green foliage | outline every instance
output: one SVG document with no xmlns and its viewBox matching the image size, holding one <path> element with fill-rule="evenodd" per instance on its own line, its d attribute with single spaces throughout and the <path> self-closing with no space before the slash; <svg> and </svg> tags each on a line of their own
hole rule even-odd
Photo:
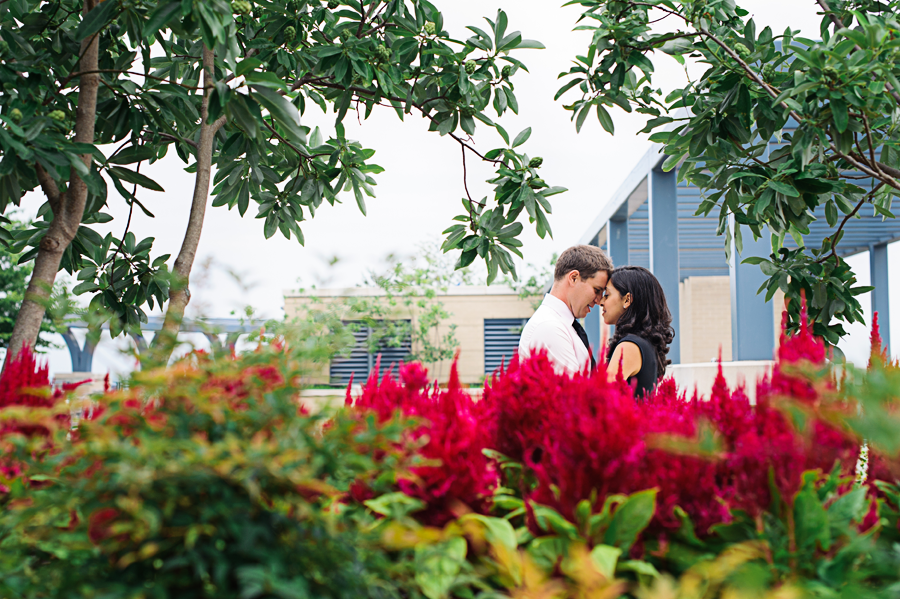
<svg viewBox="0 0 900 599">
<path fill-rule="evenodd" d="M 490 281 L 500 271 L 514 273 L 510 252 L 518 254 L 523 208 L 542 237 L 549 233 L 547 197 L 563 188 L 531 190 L 528 158 L 517 149 L 528 138 L 526 133 L 510 144 L 509 135 L 485 113 L 491 106 L 498 117 L 519 107 L 511 78 L 526 66 L 513 54 L 542 45 L 508 29 L 508 16 L 501 10 L 485 29 L 470 26 L 471 37 L 460 41 L 444 30 L 442 12 L 427 0 L 367 0 L 344 3 L 301 0 L 183 2 L 179 0 L 104 1 L 84 16 L 80 0 L 19 0 L 5 4 L 0 12 L 4 44 L 0 60 L 0 212 L 19 204 L 25 192 L 36 189 L 41 171 L 62 191 L 73 173 L 87 185 L 88 199 L 82 223 L 60 266 L 81 280 L 76 293 L 90 295 L 92 310 L 109 315 L 112 334 L 146 323 L 146 308 L 166 300 L 170 288 L 168 256 L 153 256 L 152 239 L 136 240 L 125 223 L 119 236 L 97 234 L 92 225 L 109 222 L 107 179 L 129 207 L 153 216 L 150 191 L 162 192 L 164 187 L 140 171 L 173 152 L 195 173 L 203 98 L 209 99 L 208 125 L 213 126 L 214 206 L 228 206 L 245 215 L 254 203 L 267 239 L 277 232 L 304 243 L 301 224 L 326 202 L 332 205 L 349 192 L 363 214 L 382 168 L 372 162 L 375 151 L 345 137 L 344 118 L 366 118 L 378 107 L 392 108 L 401 120 L 413 112 L 429 120 L 430 130 L 452 138 L 466 154 L 487 161 L 496 169 L 494 201 L 463 199 L 468 236 L 449 229 L 446 250 L 462 249 L 461 267 L 479 256 L 487 261 Z M 81 43 L 99 39 L 99 92 L 94 143 L 74 143 L 69 115 L 77 115 Z M 15 238 L 14 251 L 31 260 L 54 213 L 47 202 L 32 229 Z M 465 139 L 475 133 L 476 121 L 497 131 L 508 145 L 482 155 Z M 205 97 L 201 86 L 203 48 L 216 53 L 212 86 Z M 301 123 L 313 104 L 335 117 L 311 127 Z M 111 153 L 97 149 L 116 143 Z"/>
<path fill-rule="evenodd" d="M 777 288 L 798 301 L 801 292 L 814 299 L 810 310 L 816 332 L 833 344 L 846 332 L 840 322 L 863 322 L 861 308 L 856 296 L 865 291 L 837 251 L 845 224 L 865 208 L 892 219 L 891 202 L 900 192 L 900 92 L 898 3 L 848 0 L 808 1 L 809 11 L 824 8 L 819 41 L 802 38 L 788 25 L 780 35 L 767 26 L 758 32 L 754 20 L 733 2 L 705 0 L 655 0 L 648 2 L 609 0 L 572 0 L 584 8 L 578 28 L 592 32 L 591 45 L 564 77 L 569 77 L 556 98 L 574 89 L 580 93 L 567 107 L 579 131 L 592 109 L 606 131 L 614 131 L 608 108 L 615 107 L 651 116 L 643 132 L 653 132 L 649 139 L 664 144 L 666 171 L 678 167 L 678 179 L 699 186 L 704 196 L 697 214 L 717 213 L 728 254 L 733 242 L 740 253 L 743 232 L 772 239 L 771 259 L 755 259 L 769 279 L 764 288 L 770 298 Z M 653 52 L 666 53 L 682 64 L 692 60 L 707 67 L 704 73 L 681 88 L 666 91 L 653 87 Z M 817 208 L 823 208 L 831 231 L 820 248 L 806 248 L 803 240 Z M 799 302 L 795 301 L 790 320 L 792 329 L 799 325 Z M 651 25 L 663 17 L 672 26 L 661 32 Z M 790 235 L 801 250 L 789 250 L 782 245 Z"/>
<path fill-rule="evenodd" d="M 381 492 L 393 477 L 389 472 L 380 483 L 384 469 L 403 468 L 402 456 L 394 450 L 402 428 L 397 421 L 378 428 L 373 422 L 337 415 L 323 428 L 325 416 L 308 416 L 300 407 L 294 382 L 304 373 L 303 364 L 313 357 L 296 338 L 288 337 L 283 350 L 277 343 L 235 359 L 213 360 L 197 354 L 171 369 L 137 373 L 126 392 L 106 395 L 92 410 L 101 413 L 72 431 L 56 425 L 49 440 L 56 449 L 32 454 L 34 448 L 47 447 L 46 439 L 31 447 L 21 438 L 15 441 L 16 457 L 28 462 L 31 489 L 15 483 L 0 519 L 0 551 L 4 572 L 0 586 L 5 597 L 71 597 L 143 594 L 149 598 L 183 594 L 224 597 L 390 597 L 400 595 L 387 573 L 389 564 L 378 540 L 341 501 L 351 481 L 364 476 Z M 378 465 L 373 461 L 371 451 L 385 456 Z"/>
</svg>

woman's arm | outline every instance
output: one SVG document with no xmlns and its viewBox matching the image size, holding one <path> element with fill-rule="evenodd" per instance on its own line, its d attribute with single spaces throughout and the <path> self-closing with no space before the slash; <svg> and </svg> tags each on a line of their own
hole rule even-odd
<svg viewBox="0 0 900 599">
<path fill-rule="evenodd" d="M 642 355 L 638 346 L 634 342 L 626 341 L 619 344 L 614 351 L 613 355 L 607 367 L 608 380 L 612 381 L 615 380 L 619 372 L 621 362 L 621 371 L 625 379 L 638 373 L 642 366 Z"/>
</svg>

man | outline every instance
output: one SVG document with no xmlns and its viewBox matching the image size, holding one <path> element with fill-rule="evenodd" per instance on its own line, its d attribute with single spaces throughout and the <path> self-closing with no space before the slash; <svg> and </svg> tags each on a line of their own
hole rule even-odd
<svg viewBox="0 0 900 599">
<path fill-rule="evenodd" d="M 558 371 L 572 373 L 581 372 L 590 360 L 591 369 L 596 365 L 590 349 L 586 332 L 577 320 L 586 316 L 594 306 L 598 305 L 608 281 L 609 273 L 614 269 L 611 260 L 603 251 L 594 246 L 578 245 L 565 250 L 560 256 L 556 263 L 552 288 L 523 330 L 519 345 L 519 355 L 524 358 L 537 349 L 544 349 Z"/>
</svg>

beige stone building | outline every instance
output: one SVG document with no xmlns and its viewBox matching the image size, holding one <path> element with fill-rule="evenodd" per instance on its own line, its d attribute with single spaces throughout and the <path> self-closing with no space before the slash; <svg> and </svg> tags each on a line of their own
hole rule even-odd
<svg viewBox="0 0 900 599">
<path fill-rule="evenodd" d="M 732 362 L 732 310 L 730 278 L 726 276 L 694 276 L 685 278 L 679 285 L 680 325 L 678 332 L 680 338 L 674 341 L 680 345 L 681 364 L 695 364 L 718 361 L 720 349 L 722 362 Z M 784 294 L 779 290 L 770 302 L 773 311 L 774 335 L 776 348 L 780 337 L 782 315 L 784 303 Z"/>
<path fill-rule="evenodd" d="M 430 300 L 423 297 L 414 302 L 412 306 L 398 305 L 390 309 L 391 318 L 411 321 L 414 327 L 423 309 L 418 303 L 441 302 L 449 317 L 443 320 L 435 333 L 441 339 L 452 329 L 459 344 L 459 375 L 463 384 L 478 385 L 503 361 L 508 361 L 517 346 L 521 328 L 535 311 L 535 299 L 521 299 L 515 291 L 505 286 L 493 285 L 489 287 L 473 286 L 454 287 Z M 309 292 L 285 290 L 285 311 L 287 319 L 302 317 L 310 310 L 326 305 L 341 312 L 341 306 L 350 304 L 351 298 L 370 298 L 376 301 L 386 296 L 380 289 L 364 288 L 322 289 Z M 365 347 L 365 330 L 357 334 L 357 346 L 349 358 L 333 360 L 326 370 L 324 366 L 315 383 L 326 384 L 341 384 L 346 382 L 350 372 L 354 372 L 354 382 L 361 382 L 372 368 L 376 356 Z M 409 346 L 382 351 L 382 364 L 386 366 L 402 358 L 409 350 Z M 432 374 L 445 383 L 450 373 L 450 360 L 427 365 Z"/>
</svg>

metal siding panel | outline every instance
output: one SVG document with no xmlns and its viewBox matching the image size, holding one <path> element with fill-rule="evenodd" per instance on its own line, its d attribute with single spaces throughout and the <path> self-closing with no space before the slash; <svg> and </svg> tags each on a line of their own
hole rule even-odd
<svg viewBox="0 0 900 599">
<path fill-rule="evenodd" d="M 717 237 L 718 218 L 714 216 L 694 216 L 702 200 L 700 188 L 683 182 L 677 186 L 678 202 L 679 264 L 679 280 L 692 276 L 727 276 L 729 272 L 721 236 Z"/>
<path fill-rule="evenodd" d="M 644 267 L 650 269 L 649 244 L 649 211 L 647 202 L 645 201 L 629 216 L 627 222 L 628 240 L 628 264 L 631 265 Z"/>
<path fill-rule="evenodd" d="M 375 354 L 370 354 L 367 345 L 369 332 L 368 328 L 364 327 L 353 333 L 355 342 L 349 356 L 345 358 L 334 358 L 330 363 L 329 376 L 332 384 L 346 385 L 350 382 L 351 374 L 355 382 L 363 382 L 367 380 L 372 370 L 369 365 L 375 365 L 379 356 L 381 357 L 381 370 L 384 371 L 397 365 L 408 358 L 411 352 L 411 338 L 408 337 L 402 341 L 398 347 L 388 347 L 382 343 L 378 350 Z M 350 321 L 343 324 L 352 324 Z"/>
<path fill-rule="evenodd" d="M 489 376 L 504 363 L 508 363 L 517 350 L 522 330 L 528 319 L 514 318 L 510 319 L 484 319 L 484 360 L 485 374 Z"/>
</svg>

